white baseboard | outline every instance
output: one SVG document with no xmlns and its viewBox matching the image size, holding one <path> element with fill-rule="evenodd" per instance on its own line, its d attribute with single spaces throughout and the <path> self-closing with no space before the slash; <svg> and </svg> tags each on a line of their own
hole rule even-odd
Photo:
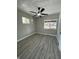
<svg viewBox="0 0 79 59">
<path fill-rule="evenodd" d="M 18 42 L 24 39 L 25 38 L 26 38 L 36 33 L 46 35 L 52 36 L 56 36 L 57 35 L 49 34 L 37 32 L 35 32 L 33 33 L 28 35 L 17 40 L 17 42 Z"/>
<path fill-rule="evenodd" d="M 47 35 L 51 36 L 55 36 L 57 35 L 51 34 L 49 34 L 37 32 L 39 34 Z"/>
<path fill-rule="evenodd" d="M 24 39 L 25 38 L 26 38 L 34 34 L 35 34 L 35 32 L 31 34 L 30 34 L 19 39 L 16 41 L 18 42 Z"/>
</svg>

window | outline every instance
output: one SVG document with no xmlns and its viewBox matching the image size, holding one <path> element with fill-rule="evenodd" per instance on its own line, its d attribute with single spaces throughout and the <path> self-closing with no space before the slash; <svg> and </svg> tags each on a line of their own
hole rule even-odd
<svg viewBox="0 0 79 59">
<path fill-rule="evenodd" d="M 44 29 L 56 29 L 56 21 L 48 20 L 44 20 Z"/>
<path fill-rule="evenodd" d="M 25 24 L 30 24 L 30 20 L 28 18 L 24 17 L 22 17 L 22 23 Z"/>
</svg>

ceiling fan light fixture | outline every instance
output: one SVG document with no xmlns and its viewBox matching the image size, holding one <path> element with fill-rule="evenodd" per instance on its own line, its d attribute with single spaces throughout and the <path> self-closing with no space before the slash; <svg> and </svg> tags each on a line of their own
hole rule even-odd
<svg viewBox="0 0 79 59">
<path fill-rule="evenodd" d="M 42 14 L 38 13 L 37 16 L 40 16 Z"/>
<path fill-rule="evenodd" d="M 46 9 L 44 8 L 38 7 L 38 12 L 30 11 L 31 12 L 35 14 L 33 15 L 37 17 L 47 15 L 49 14 L 41 13 Z"/>
</svg>

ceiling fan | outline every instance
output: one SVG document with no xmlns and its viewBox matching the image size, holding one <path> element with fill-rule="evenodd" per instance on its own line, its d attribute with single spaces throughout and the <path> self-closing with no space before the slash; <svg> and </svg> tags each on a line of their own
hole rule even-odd
<svg viewBox="0 0 79 59">
<path fill-rule="evenodd" d="M 39 7 L 38 8 L 38 12 L 30 11 L 30 12 L 35 14 L 33 15 L 37 17 L 41 17 L 46 15 L 49 15 L 42 12 L 46 9 L 45 8 Z"/>
</svg>

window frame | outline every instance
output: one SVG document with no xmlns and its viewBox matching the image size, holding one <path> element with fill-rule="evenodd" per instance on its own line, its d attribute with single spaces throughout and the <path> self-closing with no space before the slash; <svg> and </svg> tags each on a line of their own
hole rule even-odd
<svg viewBox="0 0 79 59">
<path fill-rule="evenodd" d="M 30 19 L 24 16 L 22 16 L 22 24 L 30 24 Z"/>
<path fill-rule="evenodd" d="M 44 20 L 44 29 L 45 29 L 49 30 L 54 29 L 56 30 L 57 26 L 57 21 L 55 20 Z M 46 28 L 46 26 L 45 22 L 47 22 L 51 23 L 51 24 L 48 24 L 48 28 Z M 55 22 L 55 26 L 54 24 L 55 27 L 52 27 L 52 23 L 53 22 Z M 50 27 L 50 25 L 51 25 L 51 26 Z"/>
</svg>

